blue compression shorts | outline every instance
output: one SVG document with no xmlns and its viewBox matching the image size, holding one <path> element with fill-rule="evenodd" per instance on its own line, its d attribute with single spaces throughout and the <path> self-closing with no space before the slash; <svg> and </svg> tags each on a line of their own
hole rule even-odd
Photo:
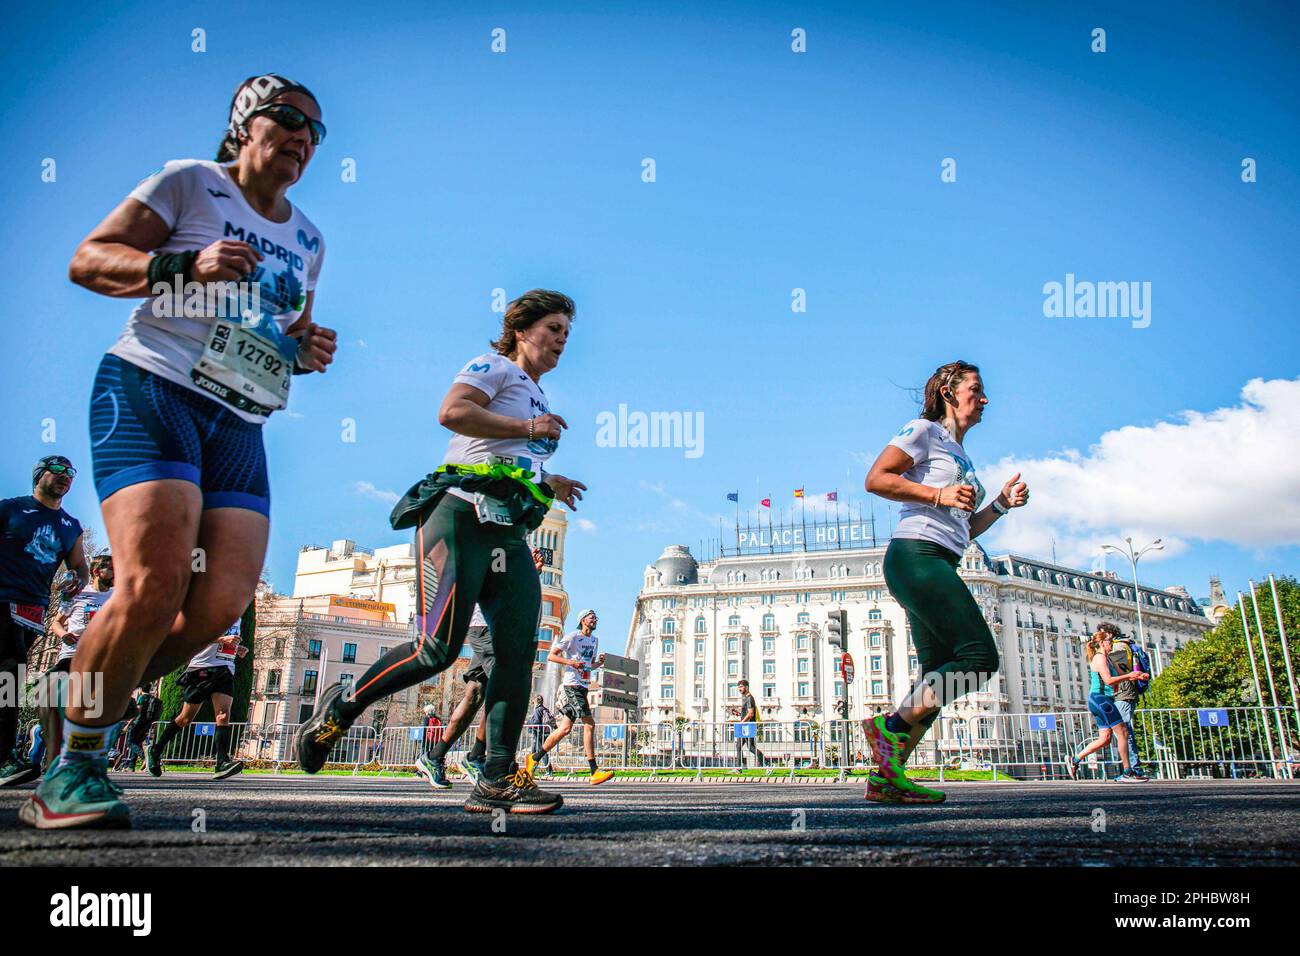
<svg viewBox="0 0 1300 956">
<path fill-rule="evenodd" d="M 90 407 L 90 430 L 95 486 L 101 502 L 126 486 L 168 478 L 190 481 L 202 489 L 204 509 L 234 507 L 255 511 L 269 517 L 270 496 L 261 423 L 249 423 L 213 399 L 109 354 L 102 359 L 93 385 Z"/>
</svg>

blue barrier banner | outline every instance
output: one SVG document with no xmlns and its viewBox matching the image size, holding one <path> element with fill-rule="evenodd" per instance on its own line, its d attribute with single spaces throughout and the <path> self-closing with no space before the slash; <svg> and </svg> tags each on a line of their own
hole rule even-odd
<svg viewBox="0 0 1300 956">
<path fill-rule="evenodd" d="M 1056 729 L 1056 716 L 1051 714 L 1029 715 L 1029 726 L 1031 731 L 1052 731 Z"/>
<path fill-rule="evenodd" d="M 413 727 L 409 729 L 409 738 L 413 741 L 420 741 L 423 735 L 423 728 Z"/>
<path fill-rule="evenodd" d="M 195 736 L 215 736 L 215 723 L 193 723 Z"/>
<path fill-rule="evenodd" d="M 621 740 L 625 738 L 626 731 L 626 727 L 619 725 L 608 725 L 603 728 L 603 738 L 609 740 Z"/>
<path fill-rule="evenodd" d="M 1227 709 L 1198 709 L 1198 722 L 1200 727 L 1227 727 L 1229 720 L 1229 713 Z"/>
<path fill-rule="evenodd" d="M 736 723 L 734 726 L 734 736 L 739 739 L 752 738 L 757 738 L 757 724 L 752 721 L 747 723 Z"/>
</svg>

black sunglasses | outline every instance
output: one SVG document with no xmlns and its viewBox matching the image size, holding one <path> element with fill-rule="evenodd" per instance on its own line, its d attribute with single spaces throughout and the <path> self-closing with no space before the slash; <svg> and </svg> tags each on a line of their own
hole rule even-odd
<svg viewBox="0 0 1300 956">
<path fill-rule="evenodd" d="M 249 119 L 257 115 L 264 115 L 271 119 L 280 126 L 292 132 L 300 130 L 305 126 L 309 126 L 312 144 L 319 145 L 326 136 L 326 127 L 321 121 L 310 118 L 302 110 L 287 104 L 273 104 L 254 111 L 249 115 Z"/>
</svg>

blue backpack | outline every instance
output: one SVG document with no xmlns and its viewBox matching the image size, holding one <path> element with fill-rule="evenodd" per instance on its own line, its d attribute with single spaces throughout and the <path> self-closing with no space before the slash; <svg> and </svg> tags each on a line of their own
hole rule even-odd
<svg viewBox="0 0 1300 956">
<path fill-rule="evenodd" d="M 1133 656 L 1134 669 L 1148 674 L 1152 674 L 1150 657 L 1140 645 L 1130 642 L 1130 649 Z M 1150 682 L 1149 678 L 1132 682 L 1140 696 L 1144 695 L 1149 688 Z"/>
</svg>

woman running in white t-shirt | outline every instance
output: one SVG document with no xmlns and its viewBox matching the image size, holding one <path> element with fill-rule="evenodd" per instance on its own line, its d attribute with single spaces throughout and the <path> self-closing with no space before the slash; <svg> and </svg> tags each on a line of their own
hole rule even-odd
<svg viewBox="0 0 1300 956">
<path fill-rule="evenodd" d="M 80 244 L 69 267 L 72 281 L 102 295 L 139 300 L 124 331 L 100 364 L 91 394 L 90 423 L 95 482 L 115 563 L 116 593 L 79 640 L 71 672 L 102 675 L 103 688 L 91 707 L 75 695 L 66 710 L 64 752 L 20 815 L 36 828 L 129 825 L 128 810 L 108 778 L 104 755 L 134 687 L 170 672 L 223 633 L 249 606 L 264 562 L 268 535 L 269 491 L 261 428 L 267 416 L 286 405 L 293 374 L 325 371 L 334 354 L 336 333 L 313 323 L 314 290 L 325 249 L 320 231 L 285 194 L 301 178 L 324 134 L 319 102 L 307 88 L 275 73 L 247 78 L 235 91 L 217 161 L 175 160 L 142 182 Z"/>
<path fill-rule="evenodd" d="M 895 712 L 862 722 L 878 770 L 869 775 L 866 798 L 877 802 L 934 803 L 944 800 L 943 792 L 920 786 L 906 777 L 903 764 L 945 704 L 984 685 L 1000 665 L 996 643 L 975 599 L 957 571 L 969 541 L 984 532 L 1003 514 L 1028 502 L 1028 489 L 1018 474 L 1007 481 L 994 501 L 981 510 L 985 492 L 962 442 L 967 432 L 981 421 L 988 401 L 978 367 L 959 361 L 940 366 L 925 384 L 923 416 L 907 423 L 883 450 L 871 468 L 865 484 L 868 491 L 904 505 L 886 554 L 883 570 L 890 593 L 906 610 L 918 659 L 920 679 Z"/>
</svg>

